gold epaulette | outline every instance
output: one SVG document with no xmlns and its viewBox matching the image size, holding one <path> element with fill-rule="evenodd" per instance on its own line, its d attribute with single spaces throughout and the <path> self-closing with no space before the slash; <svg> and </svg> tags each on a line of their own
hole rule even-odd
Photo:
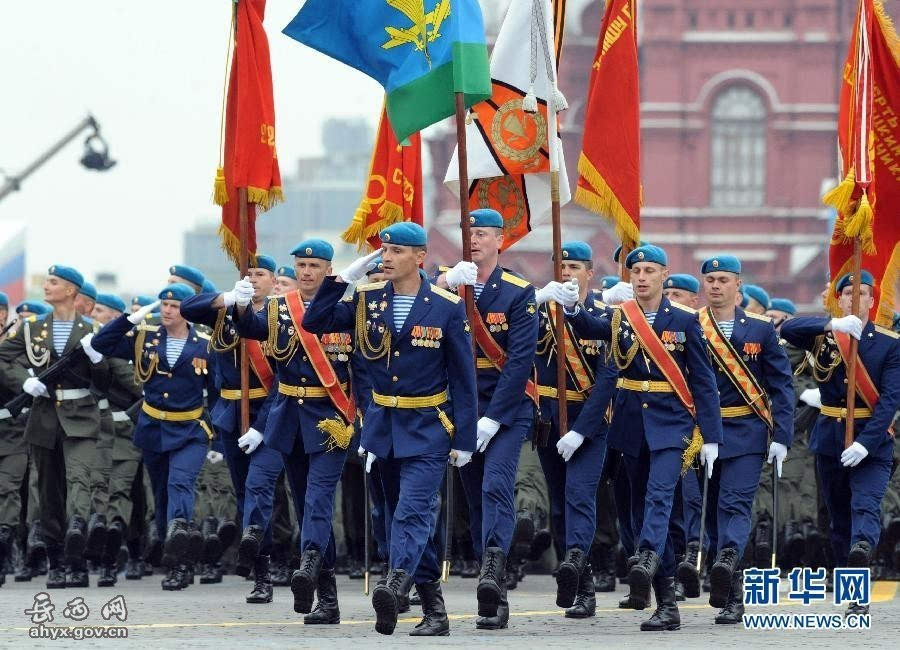
<svg viewBox="0 0 900 650">
<path fill-rule="evenodd" d="M 440 272 L 445 273 L 452 269 L 450 268 L 452 267 L 441 265 L 438 268 Z"/>
<path fill-rule="evenodd" d="M 461 300 L 460 296 L 456 294 L 432 284 L 431 289 L 432 293 L 439 295 L 451 302 L 455 304 Z"/>
<path fill-rule="evenodd" d="M 137 324 L 136 329 L 140 331 L 146 331 L 155 332 L 160 329 L 160 325 L 154 325 L 142 323 L 138 325 Z"/>
<path fill-rule="evenodd" d="M 203 332 L 197 331 L 195 330 L 196 335 L 201 338 L 208 341 L 212 339 L 210 335 Z"/>
<path fill-rule="evenodd" d="M 602 309 L 607 307 L 607 305 L 600 300 L 594 299 L 593 303 L 596 308 L 598 308 Z"/>
<path fill-rule="evenodd" d="M 532 285 L 528 281 L 513 274 L 505 271 L 503 271 L 500 279 L 521 288 L 526 288 Z"/>
<path fill-rule="evenodd" d="M 769 317 L 764 315 L 748 312 L 744 312 L 747 317 L 766 322 L 770 322 L 773 320 Z"/>
<path fill-rule="evenodd" d="M 890 337 L 891 338 L 896 339 L 900 338 L 900 334 L 888 328 L 879 325 L 875 325 L 875 330 L 879 333 Z"/>
<path fill-rule="evenodd" d="M 671 306 L 692 314 L 697 314 L 697 311 L 694 309 L 673 301 L 669 301 Z"/>
<path fill-rule="evenodd" d="M 356 292 L 362 292 L 372 290 L 376 290 L 381 289 L 385 287 L 387 283 L 387 280 L 377 282 L 360 285 L 357 285 L 355 289 Z"/>
</svg>

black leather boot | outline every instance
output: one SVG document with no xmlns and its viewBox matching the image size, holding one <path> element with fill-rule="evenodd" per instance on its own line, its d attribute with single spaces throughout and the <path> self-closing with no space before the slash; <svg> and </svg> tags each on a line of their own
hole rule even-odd
<svg viewBox="0 0 900 650">
<path fill-rule="evenodd" d="M 646 607 L 646 603 L 642 604 L 632 600 L 630 586 L 629 584 L 629 593 L 622 599 L 618 602 L 618 608 L 623 609 L 643 609 Z M 625 562 L 625 567 L 626 583 L 632 567 L 637 564 L 638 558 L 637 554 L 627 558 Z M 642 605 L 639 607 L 635 606 L 637 605 Z"/>
<path fill-rule="evenodd" d="M 100 569 L 97 581 L 97 587 L 111 587 L 116 585 L 117 581 L 117 574 L 115 565 L 105 561 Z"/>
<path fill-rule="evenodd" d="M 495 616 L 479 616 L 476 620 L 476 629 L 493 630 L 505 629 L 508 627 L 509 615 L 509 607 L 507 597 L 507 592 L 504 587 L 501 594 L 500 599 L 497 605 L 497 612 Z"/>
<path fill-rule="evenodd" d="M 660 559 L 656 552 L 648 549 L 640 550 L 637 563 L 629 571 L 630 599 L 634 609 L 643 609 L 650 605 L 650 591 L 653 580 L 659 567 Z"/>
<path fill-rule="evenodd" d="M 201 525 L 201 533 L 203 541 L 202 555 L 204 563 L 209 564 L 215 564 L 221 557 L 223 550 L 222 543 L 218 536 L 218 530 L 219 524 L 217 518 L 210 516 L 204 519 Z"/>
<path fill-rule="evenodd" d="M 126 563 L 125 576 L 126 580 L 138 580 L 142 579 L 144 572 L 144 562 L 140 559 L 129 558 Z"/>
<path fill-rule="evenodd" d="M 317 584 L 323 561 L 321 553 L 315 549 L 308 549 L 301 554 L 300 567 L 293 574 L 291 580 L 291 587 L 294 597 L 294 611 L 298 613 L 310 613 Z"/>
<path fill-rule="evenodd" d="M 727 604 L 718 614 L 715 618 L 715 624 L 737 624 L 742 622 L 742 618 L 744 614 L 743 591 L 742 571 L 738 570 L 734 572 L 730 591 Z"/>
<path fill-rule="evenodd" d="M 264 533 L 263 528 L 257 525 L 250 525 L 244 531 L 238 547 L 238 551 L 235 572 L 240 576 L 245 577 L 249 576 L 254 566 L 262 541 Z"/>
<path fill-rule="evenodd" d="M 223 554 L 234 543 L 238 536 L 238 528 L 234 521 L 227 519 L 220 522 L 219 523 L 216 534 L 220 541 Z"/>
<path fill-rule="evenodd" d="M 6 563 L 12 553 L 13 539 L 12 528 L 7 525 L 2 525 L 0 528 L 0 567 L 3 567 Z M 5 570 L 0 568 L 0 585 L 5 584 Z"/>
<path fill-rule="evenodd" d="M 162 589 L 166 591 L 171 591 L 182 590 L 184 587 L 184 565 L 176 564 L 169 568 L 165 578 L 161 581 Z"/>
<path fill-rule="evenodd" d="M 66 574 L 66 588 L 85 588 L 89 587 L 89 576 L 87 568 L 87 561 L 83 559 L 78 561 L 69 563 Z"/>
<path fill-rule="evenodd" d="M 191 585 L 193 585 L 195 576 L 194 564 L 190 562 L 184 562 L 179 565 L 179 569 L 181 573 L 181 581 L 182 589 L 185 589 Z"/>
<path fill-rule="evenodd" d="M 74 515 L 69 522 L 69 526 L 65 535 L 64 546 L 65 562 L 70 563 L 80 561 L 83 557 L 85 547 L 86 535 L 86 523 L 84 519 L 78 515 Z"/>
<path fill-rule="evenodd" d="M 650 619 L 642 623 L 640 627 L 641 631 L 670 631 L 680 629 L 680 616 L 675 595 L 674 582 L 674 577 L 656 577 L 653 582 L 653 589 L 656 597 L 657 607 Z"/>
<path fill-rule="evenodd" d="M 850 550 L 847 563 L 848 567 L 861 568 L 866 568 L 870 566 L 872 549 L 868 542 L 863 541 L 859 541 L 854 544 Z"/>
<path fill-rule="evenodd" d="M 304 616 L 304 623 L 308 625 L 313 624 L 340 624 L 340 612 L 338 603 L 335 570 L 323 568 L 319 574 L 317 586 L 317 602 L 312 612 Z"/>
<path fill-rule="evenodd" d="M 107 533 L 107 523 L 105 515 L 97 513 L 93 513 L 90 517 L 87 529 L 87 540 L 85 545 L 84 554 L 86 558 L 93 560 L 99 559 L 105 550 Z"/>
<path fill-rule="evenodd" d="M 204 538 L 202 532 L 197 526 L 195 522 L 191 521 L 188 525 L 188 543 L 185 557 L 189 565 L 193 566 L 199 563 L 203 560 L 204 542 Z"/>
<path fill-rule="evenodd" d="M 772 521 L 767 517 L 762 517 L 758 522 L 755 530 L 754 539 L 754 558 L 755 566 L 760 567 L 767 567 L 771 565 L 772 559 Z"/>
<path fill-rule="evenodd" d="M 49 568 L 48 569 L 46 587 L 49 589 L 58 589 L 66 587 L 66 572 L 62 561 L 63 555 L 63 551 L 61 547 L 53 544 L 47 544 L 47 552 Z"/>
<path fill-rule="evenodd" d="M 697 562 L 700 548 L 698 541 L 692 541 L 687 544 L 685 556 L 682 562 L 677 565 L 676 572 L 677 581 L 683 586 L 684 592 L 684 596 L 688 598 L 696 598 L 700 596 L 701 588 L 700 573 L 697 568 Z"/>
<path fill-rule="evenodd" d="M 595 616 L 596 604 L 594 574 L 591 564 L 587 563 L 580 578 L 576 597 L 573 605 L 565 610 L 565 617 L 570 618 L 586 618 Z"/>
<path fill-rule="evenodd" d="M 47 559 L 47 545 L 43 538 L 40 521 L 34 521 L 29 530 L 27 540 L 27 549 L 25 557 L 25 563 L 32 567 L 37 566 L 42 566 Z"/>
<path fill-rule="evenodd" d="M 217 562 L 204 565 L 203 571 L 201 572 L 200 579 L 200 584 L 214 584 L 221 583 L 223 571 L 220 563 Z"/>
<path fill-rule="evenodd" d="M 389 635 L 393 633 L 396 626 L 399 609 L 399 600 L 401 595 L 408 599 L 408 594 L 412 584 L 412 578 L 403 569 L 391 569 L 383 585 L 379 582 L 373 591 L 372 603 L 376 613 L 376 631 L 381 634 Z"/>
<path fill-rule="evenodd" d="M 512 547 L 514 553 L 517 557 L 524 558 L 528 556 L 530 552 L 531 546 L 535 533 L 535 523 L 533 514 L 527 510 L 519 510 L 517 513 L 513 536 Z"/>
<path fill-rule="evenodd" d="M 565 557 L 559 566 L 556 577 L 557 586 L 556 605 L 560 607 L 570 607 L 573 603 L 578 590 L 587 560 L 585 553 L 581 549 L 571 548 L 566 551 Z"/>
<path fill-rule="evenodd" d="M 732 582 L 733 575 L 736 570 L 739 559 L 737 549 L 730 547 L 720 550 L 717 557 L 710 571 L 710 592 L 709 603 L 711 607 L 724 608 L 727 604 Z"/>
<path fill-rule="evenodd" d="M 182 562 L 188 548 L 189 539 L 188 524 L 186 520 L 182 518 L 174 518 L 168 524 L 166 537 L 163 549 L 163 553 L 162 564 L 167 567 L 172 567 Z"/>
<path fill-rule="evenodd" d="M 417 590 L 422 600 L 423 618 L 408 635 L 413 636 L 448 636 L 450 627 L 439 580 L 416 585 Z"/>
<path fill-rule="evenodd" d="M 120 518 L 116 517 L 110 522 L 105 531 L 105 546 L 103 552 L 103 557 L 107 560 L 112 559 L 114 562 L 118 557 L 126 527 L 125 523 Z"/>
<path fill-rule="evenodd" d="M 260 604 L 271 603 L 273 598 L 273 588 L 269 568 L 269 555 L 258 555 L 254 568 L 255 581 L 253 589 L 250 594 L 246 597 L 246 602 L 252 604 Z"/>
<path fill-rule="evenodd" d="M 498 547 L 489 547 L 485 549 L 477 589 L 478 615 L 484 617 L 497 617 L 497 608 L 500 601 L 501 595 L 505 593 L 505 563 L 506 559 L 504 551 Z"/>
<path fill-rule="evenodd" d="M 869 614 L 869 605 L 861 605 L 853 601 L 848 607 L 844 615 L 845 617 L 850 616 L 856 616 L 865 615 Z"/>
<path fill-rule="evenodd" d="M 273 551 L 270 557 L 270 572 L 273 586 L 289 586 L 291 581 L 291 571 L 288 562 L 288 553 L 276 547 Z"/>
<path fill-rule="evenodd" d="M 597 592 L 613 592 L 616 588 L 616 559 L 612 549 L 605 545 L 596 545 L 593 550 L 592 558 L 594 589 Z"/>
</svg>

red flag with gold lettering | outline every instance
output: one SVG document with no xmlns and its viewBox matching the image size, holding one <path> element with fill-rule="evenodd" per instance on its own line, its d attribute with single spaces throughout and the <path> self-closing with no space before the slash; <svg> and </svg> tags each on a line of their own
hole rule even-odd
<svg viewBox="0 0 900 650">
<path fill-rule="evenodd" d="M 409 136 L 407 145 L 398 144 L 383 106 L 376 141 L 371 160 L 366 190 L 351 224 L 342 235 L 345 242 L 356 244 L 361 251 L 366 241 L 373 250 L 381 247 L 379 232 L 387 226 L 400 221 L 411 221 L 422 226 L 423 218 L 421 151 L 421 137 L 419 132 Z"/>
<path fill-rule="evenodd" d="M 589 81 L 582 150 L 578 163 L 579 176 L 574 201 L 580 205 L 609 219 L 615 226 L 618 238 L 630 248 L 637 247 L 640 237 L 641 180 L 640 175 L 640 108 L 637 39 L 637 14 L 634 0 L 608 0 Z"/>
<path fill-rule="evenodd" d="M 232 22 L 234 44 L 224 119 L 224 133 L 223 162 L 217 171 L 214 189 L 214 201 L 222 207 L 222 223 L 219 230 L 225 251 L 235 263 L 239 264 L 240 234 L 238 188 L 246 189 L 248 201 L 248 225 L 247 242 L 251 263 L 256 253 L 256 236 L 255 225 L 257 209 L 265 210 L 283 199 L 283 195 L 275 145 L 275 122 L 272 80 L 268 41 L 263 25 L 266 0 L 240 0 L 233 5 Z"/>
<path fill-rule="evenodd" d="M 843 74 L 838 121 L 838 137 L 842 182 L 824 197 L 825 203 L 835 208 L 838 214 L 830 249 L 831 290 L 828 297 L 830 309 L 836 309 L 836 298 L 833 290 L 840 278 L 852 269 L 854 238 L 862 240 L 862 268 L 871 272 L 876 280 L 876 301 L 871 317 L 878 324 L 890 326 L 893 319 L 895 286 L 900 265 L 900 219 L 896 217 L 900 204 L 900 41 L 879 0 L 860 0 Z"/>
</svg>

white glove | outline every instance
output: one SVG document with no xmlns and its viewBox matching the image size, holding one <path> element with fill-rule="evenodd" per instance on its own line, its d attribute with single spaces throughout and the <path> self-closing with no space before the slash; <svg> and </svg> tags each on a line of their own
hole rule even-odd
<svg viewBox="0 0 900 650">
<path fill-rule="evenodd" d="M 584 442 L 584 436 L 576 431 L 569 431 L 557 442 L 556 447 L 558 452 L 563 458 L 564 462 L 568 462 L 577 450 Z"/>
<path fill-rule="evenodd" d="M 619 304 L 634 297 L 633 286 L 627 282 L 621 281 L 612 287 L 602 292 L 602 301 L 606 304 L 610 305 Z"/>
<path fill-rule="evenodd" d="M 714 463 L 718 457 L 718 443 L 703 443 L 700 454 L 700 460 L 701 464 L 706 466 L 706 470 L 707 478 L 711 478 L 713 471 L 713 467 Z"/>
<path fill-rule="evenodd" d="M 361 458 L 365 457 L 366 455 L 366 450 L 361 446 L 359 446 L 357 451 L 357 455 Z"/>
<path fill-rule="evenodd" d="M 365 464 L 365 472 L 370 473 L 372 465 L 376 459 L 375 454 L 371 452 L 367 452 Z"/>
<path fill-rule="evenodd" d="M 856 315 L 851 315 L 839 318 L 833 318 L 830 322 L 832 331 L 845 333 L 859 340 L 861 337 L 863 326 L 862 322 Z"/>
<path fill-rule="evenodd" d="M 853 442 L 848 448 L 843 451 L 840 459 L 843 466 L 848 467 L 855 467 L 867 456 L 869 452 L 863 445 L 858 442 Z"/>
<path fill-rule="evenodd" d="M 222 461 L 224 459 L 224 455 L 218 451 L 212 450 L 208 450 L 206 457 L 211 464 L 215 464 Z"/>
<path fill-rule="evenodd" d="M 542 288 L 535 291 L 537 305 L 539 306 L 551 300 L 553 300 L 556 293 L 562 285 L 561 283 L 555 281 L 551 281 Z"/>
<path fill-rule="evenodd" d="M 134 325 L 140 324 L 147 316 L 158 308 L 160 304 L 159 300 L 154 302 L 139 309 L 127 317 L 127 320 Z"/>
<path fill-rule="evenodd" d="M 458 467 L 463 467 L 471 461 L 473 454 L 473 452 L 451 449 L 449 463 L 450 465 Z"/>
<path fill-rule="evenodd" d="M 22 387 L 25 392 L 35 397 L 49 397 L 48 391 L 45 385 L 40 380 L 35 377 L 30 377 L 25 380 Z"/>
<path fill-rule="evenodd" d="M 579 297 L 579 289 L 577 279 L 573 279 L 561 284 L 554 288 L 552 297 L 554 301 L 560 304 L 566 309 L 570 309 L 578 303 Z"/>
<path fill-rule="evenodd" d="M 812 407 L 819 409 L 822 407 L 820 389 L 818 388 L 807 388 L 800 395 L 800 401 Z"/>
<path fill-rule="evenodd" d="M 381 255 L 381 250 L 379 249 L 367 255 L 356 260 L 338 274 L 338 278 L 348 284 L 353 283 L 365 277 L 366 273 L 374 268 L 376 264 L 374 260 Z"/>
<path fill-rule="evenodd" d="M 103 360 L 103 355 L 95 350 L 91 347 L 91 342 L 93 337 L 93 333 L 87 333 L 80 341 L 81 346 L 92 363 L 97 364 Z"/>
<path fill-rule="evenodd" d="M 254 291 L 253 287 L 249 280 L 249 276 L 245 276 L 244 278 L 237 281 L 234 286 L 233 290 L 223 293 L 223 301 L 226 308 L 235 305 L 245 307 L 251 302 Z"/>
<path fill-rule="evenodd" d="M 253 428 L 249 428 L 247 432 L 238 439 L 238 446 L 243 449 L 245 454 L 252 454 L 263 441 L 263 435 L 258 431 Z"/>
<path fill-rule="evenodd" d="M 474 285 L 477 279 L 477 267 L 474 262 L 466 261 L 460 261 L 452 268 L 446 272 L 445 277 L 448 285 L 451 289 L 455 289 L 461 285 Z"/>
<path fill-rule="evenodd" d="M 771 465 L 774 458 L 776 466 L 777 477 L 780 478 L 782 474 L 782 468 L 783 462 L 786 457 L 788 450 L 786 446 L 781 443 L 774 441 L 770 444 L 767 463 Z"/>
<path fill-rule="evenodd" d="M 477 423 L 477 433 L 476 450 L 479 452 L 484 452 L 489 443 L 499 429 L 500 423 L 486 417 L 481 417 Z"/>
</svg>

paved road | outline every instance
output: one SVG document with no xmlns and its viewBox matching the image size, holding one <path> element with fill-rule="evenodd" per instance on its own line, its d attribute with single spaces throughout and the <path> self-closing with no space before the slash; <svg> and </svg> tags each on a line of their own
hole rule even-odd
<svg viewBox="0 0 900 650">
<path fill-rule="evenodd" d="M 100 589 L 45 591 L 41 580 L 24 583 L 7 582 L 0 590 L 0 647 L 57 648 L 61 647 L 194 648 L 367 648 L 401 644 L 410 647 L 449 647 L 534 648 L 543 644 L 555 648 L 597 647 L 630 648 L 699 648 L 796 647 L 798 643 L 814 643 L 817 649 L 860 644 L 867 648 L 896 648 L 900 624 L 900 599 L 895 597 L 898 583 L 875 583 L 871 630 L 801 631 L 748 631 L 739 626 L 718 626 L 711 623 L 715 612 L 698 599 L 681 604 L 682 630 L 660 634 L 642 633 L 637 627 L 650 613 L 617 610 L 616 605 L 625 587 L 615 594 L 598 594 L 598 616 L 586 621 L 568 620 L 554 604 L 555 583 L 550 576 L 529 576 L 510 596 L 512 611 L 509 630 L 483 633 L 474 629 L 475 581 L 453 578 L 445 590 L 451 618 L 451 637 L 443 639 L 411 639 L 406 634 L 418 620 L 407 613 L 391 638 L 376 634 L 370 600 L 362 594 L 361 581 L 338 580 L 342 625 L 305 627 L 301 616 L 293 613 L 290 589 L 277 587 L 272 605 L 247 605 L 243 602 L 250 583 L 230 575 L 221 585 L 195 585 L 182 592 L 162 592 L 159 575 L 134 582 L 122 580 L 114 589 Z M 47 593 L 55 607 L 53 622 L 48 627 L 71 625 L 107 626 L 117 622 L 104 620 L 100 612 L 104 603 L 120 593 L 127 604 L 127 639 L 97 641 L 29 638 L 30 616 L 25 613 L 41 590 Z M 794 603 L 751 610 L 767 614 L 834 614 L 842 610 L 828 603 L 805 608 Z M 62 617 L 68 601 L 81 596 L 91 612 L 82 623 Z"/>
</svg>

